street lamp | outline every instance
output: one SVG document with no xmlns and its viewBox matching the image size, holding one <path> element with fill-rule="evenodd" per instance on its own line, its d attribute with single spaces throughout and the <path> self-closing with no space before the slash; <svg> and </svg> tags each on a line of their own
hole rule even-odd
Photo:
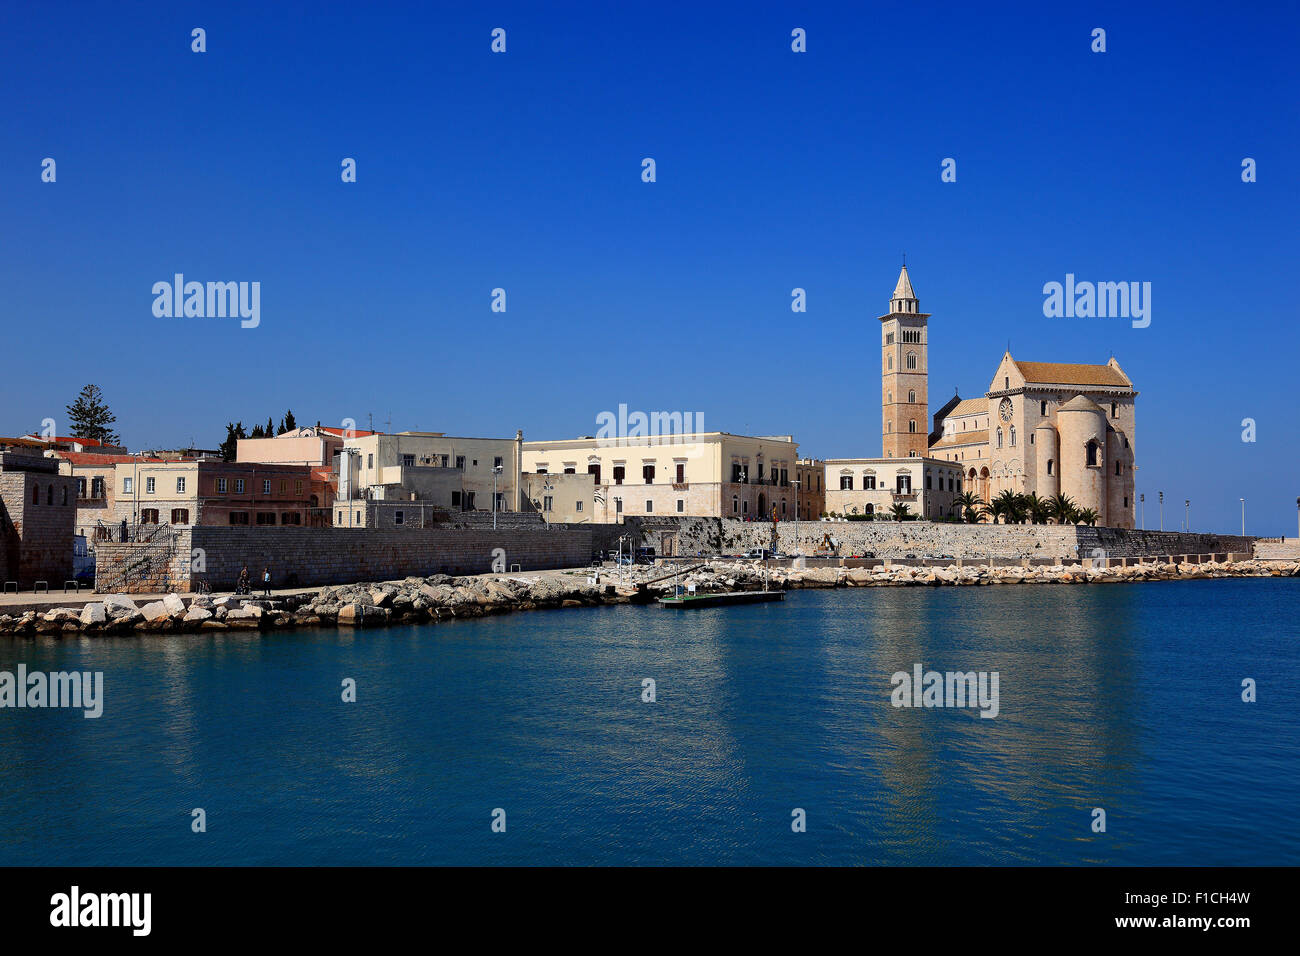
<svg viewBox="0 0 1300 956">
<path fill-rule="evenodd" d="M 800 480 L 793 478 L 792 483 L 795 489 L 794 496 L 795 500 L 794 507 L 794 519 L 795 523 L 794 542 L 796 553 L 798 548 L 798 528 L 799 506 L 799 501 L 798 497 L 800 484 Z M 1300 498 L 1297 502 L 1300 503 Z"/>
<path fill-rule="evenodd" d="M 1145 495 L 1143 493 L 1139 495 L 1140 507 L 1140 525 L 1142 530 L 1145 530 L 1144 523 L 1144 503 Z"/>
<path fill-rule="evenodd" d="M 1163 533 L 1163 501 L 1164 495 L 1163 491 L 1159 491 L 1160 519 L 1160 529 Z"/>
<path fill-rule="evenodd" d="M 494 487 L 492 503 L 493 529 L 496 530 L 497 526 L 497 507 L 498 497 L 497 488 L 498 476 L 502 473 L 503 467 L 498 465 L 493 467 L 492 471 L 494 482 Z"/>
<path fill-rule="evenodd" d="M 1297 497 L 1298 526 L 1298 540 L 1300 540 L 1300 497 Z"/>
<path fill-rule="evenodd" d="M 1190 499 L 1185 499 L 1185 531 L 1190 532 Z"/>
<path fill-rule="evenodd" d="M 1244 497 L 1239 499 L 1241 503 L 1242 509 L 1242 529 L 1241 533 L 1244 538 L 1246 533 L 1245 528 L 1245 501 Z"/>
</svg>

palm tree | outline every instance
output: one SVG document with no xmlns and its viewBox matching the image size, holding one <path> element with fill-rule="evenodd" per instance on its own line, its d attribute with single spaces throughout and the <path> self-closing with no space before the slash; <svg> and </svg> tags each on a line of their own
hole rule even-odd
<svg viewBox="0 0 1300 956">
<path fill-rule="evenodd" d="M 1097 511 L 1090 508 L 1075 511 L 1074 520 L 1078 523 L 1086 524 L 1090 526 L 1095 526 L 1100 517 Z"/>
<path fill-rule="evenodd" d="M 962 516 L 967 523 L 977 523 L 981 518 L 986 503 L 974 492 L 966 491 L 954 499 L 954 503 L 962 509 Z"/>
<path fill-rule="evenodd" d="M 1075 523 L 1076 507 L 1071 499 L 1066 495 L 1059 493 L 1049 500 L 1051 512 L 1051 517 L 1055 519 L 1058 524 Z"/>
<path fill-rule="evenodd" d="M 1024 504 L 1032 524 L 1045 524 L 1051 514 L 1051 502 L 1047 499 L 1040 498 L 1035 492 L 1025 497 Z"/>
<path fill-rule="evenodd" d="M 911 517 L 909 506 L 905 503 L 899 503 L 891 506 L 891 514 L 894 520 L 900 522 Z"/>
<path fill-rule="evenodd" d="M 1022 505 L 1017 500 L 1018 496 L 1009 489 L 1001 492 L 993 499 L 986 513 L 990 514 L 996 524 L 996 519 L 1001 515 L 1004 524 L 1015 521 Z"/>
</svg>

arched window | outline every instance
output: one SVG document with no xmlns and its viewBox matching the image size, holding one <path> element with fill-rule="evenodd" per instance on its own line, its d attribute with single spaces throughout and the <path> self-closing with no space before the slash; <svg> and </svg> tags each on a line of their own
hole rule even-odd
<svg viewBox="0 0 1300 956">
<path fill-rule="evenodd" d="M 1094 441 L 1089 441 L 1086 446 L 1086 466 L 1097 466 L 1098 462 L 1098 444 Z"/>
<path fill-rule="evenodd" d="M 1016 431 L 1014 426 L 1011 426 L 1009 431 L 1010 443 L 1011 448 L 1016 446 Z"/>
<path fill-rule="evenodd" d="M 733 513 L 739 513 L 739 500 L 737 495 L 733 495 Z"/>
<path fill-rule="evenodd" d="M 909 390 L 908 395 L 908 403 L 916 403 L 916 394 L 914 390 Z"/>
<path fill-rule="evenodd" d="M 916 420 L 909 420 L 909 433 L 916 433 Z"/>
<path fill-rule="evenodd" d="M 887 360 L 887 365 L 888 369 L 892 370 L 894 366 L 893 365 L 893 358 L 891 354 Z"/>
<path fill-rule="evenodd" d="M 1122 474 L 1122 466 L 1121 462 L 1117 461 L 1115 465 L 1115 475 L 1118 476 Z"/>
<path fill-rule="evenodd" d="M 1116 402 L 1112 402 L 1111 407 L 1111 418 L 1118 418 L 1118 405 Z"/>
<path fill-rule="evenodd" d="M 908 370 L 915 370 L 917 367 L 917 357 L 915 352 L 908 352 L 906 358 L 906 366 Z"/>
<path fill-rule="evenodd" d="M 40 501 L 40 493 L 38 484 L 34 484 L 32 491 L 32 505 L 39 505 Z"/>
<path fill-rule="evenodd" d="M 874 514 L 874 505 L 871 503 L 867 503 L 865 506 L 865 514 Z"/>
<path fill-rule="evenodd" d="M 1051 477 L 1054 473 L 1054 459 L 1047 459 L 1047 475 Z"/>
<path fill-rule="evenodd" d="M 1003 447 L 1003 430 L 999 427 L 996 431 L 996 447 L 1000 449 Z"/>
<path fill-rule="evenodd" d="M 52 483 L 47 489 L 47 505 L 54 505 L 54 487 Z"/>
</svg>

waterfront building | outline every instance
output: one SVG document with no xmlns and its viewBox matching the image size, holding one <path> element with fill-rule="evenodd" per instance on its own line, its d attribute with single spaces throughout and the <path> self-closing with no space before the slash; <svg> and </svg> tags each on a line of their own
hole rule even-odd
<svg viewBox="0 0 1300 956">
<path fill-rule="evenodd" d="M 524 472 L 532 476 L 591 476 L 591 499 L 583 499 L 583 512 L 593 523 L 618 523 L 626 516 L 690 516 L 793 520 L 795 507 L 793 479 L 797 477 L 798 447 L 792 436 L 743 436 L 722 432 L 600 438 L 589 436 L 566 440 L 524 442 L 523 449 Z M 528 478 L 529 488 L 539 488 L 536 479 Z M 563 500 L 567 509 L 572 492 Z M 575 497 L 571 513 L 577 514 Z"/>
<path fill-rule="evenodd" d="M 60 587 L 74 575 L 75 479 L 59 473 L 58 462 L 42 456 L 41 449 L 11 445 L 0 451 L 0 582 L 16 582 L 21 589 L 31 588 L 36 581 L 46 581 L 51 588 Z"/>
<path fill-rule="evenodd" d="M 114 465 L 115 497 L 112 522 L 151 525 L 305 526 L 324 523 L 319 487 L 313 489 L 313 472 L 311 466 L 222 461 L 218 459 L 192 459 L 158 460 L 141 456 Z"/>
</svg>

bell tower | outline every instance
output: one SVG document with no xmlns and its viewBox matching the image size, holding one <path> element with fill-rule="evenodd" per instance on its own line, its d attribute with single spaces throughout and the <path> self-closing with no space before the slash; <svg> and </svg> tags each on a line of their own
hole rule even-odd
<svg viewBox="0 0 1300 956">
<path fill-rule="evenodd" d="M 904 264 L 890 302 L 889 312 L 882 316 L 882 457 L 925 457 L 928 453 L 928 339 L 927 322 L 929 314 L 919 312 L 919 303 L 914 293 L 907 269 Z"/>
</svg>

